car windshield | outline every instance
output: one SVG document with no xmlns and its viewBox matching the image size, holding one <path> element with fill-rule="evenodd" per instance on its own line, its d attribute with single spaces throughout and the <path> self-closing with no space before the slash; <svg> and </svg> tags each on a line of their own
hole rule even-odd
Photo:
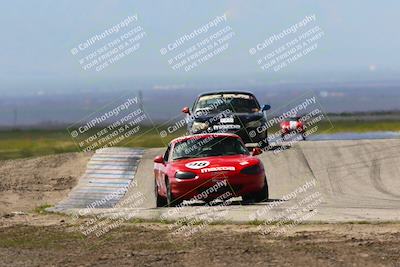
<svg viewBox="0 0 400 267">
<path fill-rule="evenodd" d="M 236 155 L 241 154 L 248 155 L 249 153 L 246 148 L 240 140 L 234 137 L 222 137 L 208 136 L 210 137 L 205 137 L 187 140 L 177 143 L 174 147 L 172 158 L 175 160 L 187 158 L 191 158 L 206 157 L 215 156 Z"/>
<path fill-rule="evenodd" d="M 233 112 L 240 113 L 249 113 L 258 112 L 260 109 L 259 105 L 256 99 L 252 95 L 244 94 L 218 94 L 214 95 L 209 95 L 201 96 L 198 101 L 194 109 L 195 113 L 202 111 L 207 111 L 211 113 L 221 112 L 228 109 Z"/>
<path fill-rule="evenodd" d="M 299 121 L 300 119 L 300 117 L 290 117 L 288 118 L 287 118 L 284 120 L 288 122 L 293 121 Z"/>
</svg>

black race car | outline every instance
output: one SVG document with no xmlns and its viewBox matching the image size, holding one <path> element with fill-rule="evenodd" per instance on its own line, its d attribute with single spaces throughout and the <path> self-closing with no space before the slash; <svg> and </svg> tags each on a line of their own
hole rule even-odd
<svg viewBox="0 0 400 267">
<path fill-rule="evenodd" d="M 241 137 L 247 147 L 264 147 L 268 145 L 267 136 L 266 117 L 264 112 L 270 109 L 270 105 L 265 105 L 261 107 L 255 96 L 252 93 L 240 91 L 224 91 L 216 92 L 204 93 L 198 96 L 191 109 L 185 106 L 181 111 L 188 114 L 188 134 L 224 132 L 235 133 Z"/>
</svg>

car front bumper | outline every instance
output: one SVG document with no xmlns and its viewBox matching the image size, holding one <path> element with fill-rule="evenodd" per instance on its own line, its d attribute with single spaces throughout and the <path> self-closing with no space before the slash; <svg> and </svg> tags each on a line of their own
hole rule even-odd
<svg viewBox="0 0 400 267">
<path fill-rule="evenodd" d="M 224 195 L 225 196 L 230 196 L 227 198 L 249 195 L 258 192 L 263 188 L 265 181 L 265 174 L 262 172 L 254 175 L 248 175 L 239 173 L 231 174 L 205 174 L 200 177 L 192 179 L 178 179 L 174 178 L 170 180 L 171 184 L 172 195 L 177 199 L 178 198 L 185 200 L 205 200 L 214 199 Z M 225 193 L 230 192 L 230 195 Z"/>
<path fill-rule="evenodd" d="M 192 132 L 193 134 L 204 133 L 204 132 L 211 133 L 222 133 L 220 132 L 227 133 L 232 133 L 237 135 L 240 136 L 244 143 L 247 144 L 249 143 L 258 144 L 261 142 L 265 142 L 267 139 L 267 132 L 266 130 L 260 131 L 260 129 L 258 128 L 247 128 L 233 129 L 217 130 L 212 127 L 211 127 L 204 131 Z"/>
</svg>

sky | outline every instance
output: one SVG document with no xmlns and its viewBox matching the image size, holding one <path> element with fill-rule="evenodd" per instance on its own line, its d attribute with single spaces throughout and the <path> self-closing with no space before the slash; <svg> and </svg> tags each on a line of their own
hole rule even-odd
<svg viewBox="0 0 400 267">
<path fill-rule="evenodd" d="M 400 2 L 395 0 L 374 1 L 370 0 L 336 1 L 197 1 L 91 1 L 59 0 L 25 1 L 2 1 L 0 12 L 0 94 L 47 90 L 73 90 L 77 88 L 101 88 L 105 90 L 114 90 L 120 82 L 139 86 L 143 83 L 167 88 L 172 85 L 196 83 L 202 85 L 211 81 L 224 83 L 275 82 L 290 82 L 394 80 L 400 72 L 399 53 L 400 37 L 398 33 Z M 249 54 L 250 49 L 270 36 L 283 30 L 313 14 L 317 17 L 313 25 L 321 28 L 325 34 L 318 42 L 318 48 L 294 63 L 277 72 L 261 70 L 257 63 L 257 57 Z M 168 62 L 169 56 L 160 55 L 160 49 L 187 33 L 224 14 L 228 15 L 224 27 L 228 25 L 235 34 L 229 41 L 229 48 L 205 63 L 188 72 L 172 69 Z M 119 23 L 124 19 L 137 14 L 138 20 L 135 25 L 140 25 L 146 35 L 140 42 L 140 48 L 102 71 L 84 70 L 79 63 L 79 55 L 71 55 L 71 49 L 93 36 Z M 108 42 L 119 35 L 115 34 L 103 42 Z M 284 40 L 291 40 L 295 34 Z"/>
</svg>

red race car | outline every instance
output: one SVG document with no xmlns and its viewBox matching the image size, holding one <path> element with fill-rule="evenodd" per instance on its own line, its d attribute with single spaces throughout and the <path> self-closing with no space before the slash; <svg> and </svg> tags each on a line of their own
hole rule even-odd
<svg viewBox="0 0 400 267">
<path fill-rule="evenodd" d="M 305 128 L 303 122 L 301 121 L 301 117 L 289 117 L 280 123 L 281 131 L 281 135 L 282 139 L 284 139 L 286 135 L 302 134 L 301 135 L 302 139 L 305 140 Z"/>
<path fill-rule="evenodd" d="M 252 200 L 259 202 L 268 199 L 268 186 L 262 162 L 255 156 L 262 153 L 261 148 L 254 148 L 251 155 L 240 138 L 240 137 L 234 134 L 222 133 L 214 133 L 210 134 L 200 134 L 187 136 L 178 138 L 171 141 L 164 155 L 157 156 L 154 160 L 155 188 L 155 192 L 157 200 L 157 207 L 167 206 L 180 206 L 184 200 L 197 200 L 208 202 L 218 198 L 225 201 L 228 198 L 241 196 L 244 201 Z"/>
</svg>

